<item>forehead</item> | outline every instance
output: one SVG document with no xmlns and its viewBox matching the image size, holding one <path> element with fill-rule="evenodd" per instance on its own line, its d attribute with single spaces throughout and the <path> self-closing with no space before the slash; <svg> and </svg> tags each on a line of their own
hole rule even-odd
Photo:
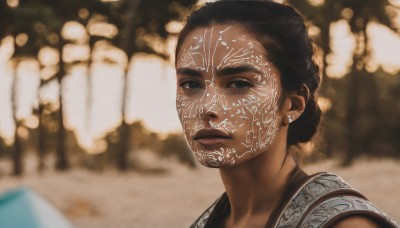
<svg viewBox="0 0 400 228">
<path fill-rule="evenodd" d="M 205 52 L 208 50 L 216 50 L 216 55 L 212 56 L 218 58 L 218 54 L 220 53 L 232 51 L 232 49 L 238 50 L 243 48 L 247 49 L 250 48 L 254 54 L 260 54 L 266 57 L 266 51 L 259 41 L 250 33 L 243 26 L 235 24 L 213 24 L 206 27 L 200 27 L 196 28 L 188 34 L 183 42 L 178 54 L 178 61 L 180 56 L 186 52 L 196 50 Z"/>
</svg>

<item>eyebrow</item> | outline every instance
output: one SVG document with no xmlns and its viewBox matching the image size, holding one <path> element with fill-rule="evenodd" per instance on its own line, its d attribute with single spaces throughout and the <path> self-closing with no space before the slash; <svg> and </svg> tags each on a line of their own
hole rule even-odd
<svg viewBox="0 0 400 228">
<path fill-rule="evenodd" d="M 220 70 L 217 70 L 217 75 L 221 76 L 225 76 L 229 75 L 242 73 L 249 72 L 253 72 L 259 74 L 263 74 L 261 71 L 252 66 L 247 65 L 245 66 L 229 67 L 225 67 Z M 184 75 L 196 77 L 201 77 L 202 75 L 202 73 L 200 71 L 193 69 L 185 67 L 181 68 L 178 68 L 176 72 L 179 74 Z"/>
<path fill-rule="evenodd" d="M 178 68 L 176 72 L 179 74 L 184 75 L 192 76 L 197 77 L 201 77 L 201 73 L 199 71 L 189 68 L 185 67 L 183 68 Z"/>
</svg>

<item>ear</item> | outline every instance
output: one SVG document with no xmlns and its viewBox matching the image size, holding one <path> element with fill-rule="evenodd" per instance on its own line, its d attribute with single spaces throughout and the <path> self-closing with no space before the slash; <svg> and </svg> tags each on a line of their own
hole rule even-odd
<svg viewBox="0 0 400 228">
<path fill-rule="evenodd" d="M 309 89 L 306 84 L 302 84 L 301 88 L 297 91 L 293 91 L 288 93 L 287 94 L 282 107 L 282 124 L 285 126 L 297 120 L 304 111 L 309 98 L 309 93 L 310 95 Z"/>
</svg>

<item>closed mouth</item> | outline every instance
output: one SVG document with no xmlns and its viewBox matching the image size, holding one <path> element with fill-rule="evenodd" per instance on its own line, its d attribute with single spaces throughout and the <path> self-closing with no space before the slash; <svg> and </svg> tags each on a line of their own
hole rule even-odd
<svg viewBox="0 0 400 228">
<path fill-rule="evenodd" d="M 214 129 L 202 129 L 193 136 L 193 140 L 194 140 L 204 147 L 210 149 L 221 146 L 221 144 L 222 144 L 228 140 L 232 140 L 232 136 L 229 134 L 220 130 Z"/>
<path fill-rule="evenodd" d="M 202 139 L 221 138 L 226 139 L 230 139 L 232 138 L 229 134 L 217 129 L 203 129 L 199 131 L 193 136 L 194 141 L 195 140 Z"/>
</svg>

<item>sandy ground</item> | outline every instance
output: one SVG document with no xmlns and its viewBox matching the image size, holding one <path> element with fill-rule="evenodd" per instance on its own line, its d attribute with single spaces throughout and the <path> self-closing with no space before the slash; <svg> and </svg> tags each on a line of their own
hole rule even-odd
<svg viewBox="0 0 400 228">
<path fill-rule="evenodd" d="M 135 227 L 188 227 L 195 218 L 212 202 L 223 192 L 223 186 L 220 180 L 218 170 L 214 169 L 200 168 L 193 170 L 171 163 L 169 172 L 162 174 L 150 174 L 132 173 L 122 174 L 111 171 L 97 173 L 81 170 L 74 170 L 65 174 L 47 173 L 41 176 L 33 173 L 18 179 L 6 176 L 0 177 L 0 192 L 22 185 L 30 187 L 40 193 L 64 213 L 75 227 L 93 228 L 110 227 L 116 228 Z M 393 217 L 396 221 L 400 221 L 400 161 L 384 160 L 377 161 L 361 161 L 348 168 L 339 168 L 331 161 L 305 166 L 304 169 L 309 173 L 325 170 L 338 174 L 362 192 L 373 202 Z"/>
</svg>

